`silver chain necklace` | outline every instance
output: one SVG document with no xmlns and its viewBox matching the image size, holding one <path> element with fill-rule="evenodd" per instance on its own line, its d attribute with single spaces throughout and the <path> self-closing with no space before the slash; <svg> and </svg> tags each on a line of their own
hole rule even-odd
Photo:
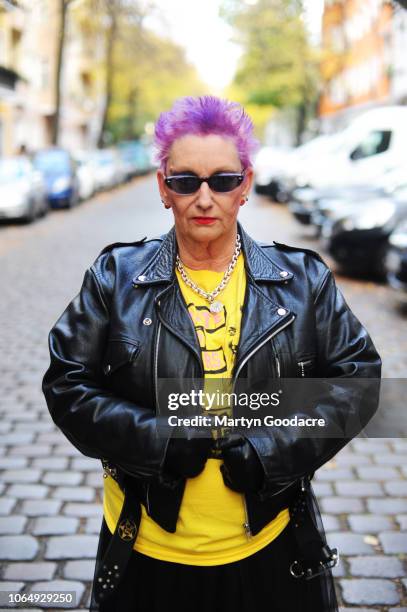
<svg viewBox="0 0 407 612">
<path fill-rule="evenodd" d="M 241 242 L 240 235 L 237 234 L 234 253 L 221 282 L 212 292 L 207 292 L 200 287 L 189 278 L 181 261 L 178 254 L 176 256 L 176 266 L 185 284 L 190 287 L 193 291 L 206 299 L 210 304 L 209 311 L 216 313 L 220 312 L 223 308 L 223 303 L 215 299 L 221 291 L 225 288 L 231 277 L 233 271 L 237 263 L 238 257 L 241 251 Z"/>
</svg>

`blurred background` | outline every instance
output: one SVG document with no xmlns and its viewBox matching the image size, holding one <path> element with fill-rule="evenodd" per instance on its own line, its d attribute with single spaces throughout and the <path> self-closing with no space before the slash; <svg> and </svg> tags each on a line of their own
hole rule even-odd
<svg viewBox="0 0 407 612">
<path fill-rule="evenodd" d="M 77 610 L 87 610 L 102 509 L 103 481 L 100 462 L 80 455 L 51 421 L 41 390 L 41 381 L 48 364 L 47 333 L 80 287 L 84 272 L 106 244 L 160 235 L 172 226 L 172 213 L 162 208 L 155 179 L 156 163 L 151 143 L 156 118 L 180 96 L 214 94 L 241 102 L 253 119 L 260 146 L 254 160 L 255 186 L 239 216 L 246 230 L 257 240 L 281 242 L 318 251 L 334 272 L 338 285 L 355 314 L 367 328 L 383 360 L 383 376 L 405 382 L 407 375 L 407 1 L 363 0 L 207 0 L 203 3 L 186 0 L 0 0 L 0 361 L 0 591 L 75 590 Z M 366 439 L 362 436 L 349 444 L 316 474 L 314 489 L 320 501 L 330 545 L 339 547 L 342 563 L 334 570 L 341 612 L 356 609 L 389 612 L 407 610 L 407 441 L 402 438 Z"/>
</svg>

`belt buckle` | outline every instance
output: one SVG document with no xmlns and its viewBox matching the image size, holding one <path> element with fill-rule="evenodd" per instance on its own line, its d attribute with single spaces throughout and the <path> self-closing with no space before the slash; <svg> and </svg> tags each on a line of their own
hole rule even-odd
<svg viewBox="0 0 407 612">
<path fill-rule="evenodd" d="M 304 579 L 308 580 L 320 575 L 324 573 L 328 569 L 334 568 L 338 565 L 339 561 L 339 554 L 337 548 L 331 549 L 331 554 L 330 558 L 326 561 L 320 561 L 315 569 L 308 567 L 305 571 L 302 567 L 300 561 L 296 560 L 290 565 L 290 572 L 293 577 L 298 578 L 304 577 Z M 300 571 L 294 569 L 297 565 Z"/>
</svg>

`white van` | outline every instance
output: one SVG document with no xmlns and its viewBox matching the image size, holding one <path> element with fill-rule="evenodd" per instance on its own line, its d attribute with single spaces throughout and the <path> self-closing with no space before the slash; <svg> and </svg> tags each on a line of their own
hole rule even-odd
<svg viewBox="0 0 407 612">
<path fill-rule="evenodd" d="M 308 186 L 319 188 L 367 184 L 373 181 L 377 183 L 381 176 L 385 176 L 387 172 L 391 172 L 404 163 L 407 156 L 407 106 L 388 106 L 377 108 L 367 111 L 354 119 L 346 129 L 335 135 L 338 141 L 332 151 L 324 151 L 322 155 L 312 154 L 296 164 L 296 186 Z"/>
</svg>

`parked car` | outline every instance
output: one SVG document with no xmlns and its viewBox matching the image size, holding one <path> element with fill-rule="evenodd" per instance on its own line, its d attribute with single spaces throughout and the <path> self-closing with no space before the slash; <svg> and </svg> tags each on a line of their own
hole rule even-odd
<svg viewBox="0 0 407 612">
<path fill-rule="evenodd" d="M 135 176 L 147 173 L 151 170 L 151 155 L 147 146 L 141 140 L 131 140 L 129 141 L 123 141 L 118 144 L 117 147 L 125 166 L 126 179 L 129 180 Z"/>
<path fill-rule="evenodd" d="M 125 166 L 117 149 L 112 147 L 111 148 L 101 149 L 94 152 L 93 156 L 93 160 L 95 171 L 96 188 L 99 190 L 106 190 L 117 186 L 125 181 L 126 175 L 126 171 Z"/>
<path fill-rule="evenodd" d="M 317 167 L 318 169 L 326 158 L 334 156 L 343 144 L 344 137 L 342 132 L 338 133 L 319 135 L 294 149 L 287 162 L 282 169 L 279 178 L 283 190 L 288 194 L 290 199 L 295 189 L 300 188 L 309 188 L 313 186 L 310 181 L 309 174 L 314 172 Z"/>
<path fill-rule="evenodd" d="M 310 222 L 314 226 L 317 235 L 324 237 L 328 235 L 330 226 L 338 220 L 357 213 L 358 209 L 364 207 L 366 203 L 386 195 L 383 190 L 378 188 L 374 185 L 357 185 L 336 189 L 333 188 L 319 191 L 318 196 L 315 200 L 315 205 L 310 215 Z"/>
<path fill-rule="evenodd" d="M 94 161 L 92 151 L 78 151 L 74 153 L 74 159 L 77 167 L 78 187 L 78 192 L 80 200 L 87 200 L 96 192 L 96 174 Z"/>
<path fill-rule="evenodd" d="M 279 178 L 285 173 L 286 168 L 289 164 L 293 149 L 269 146 L 264 146 L 258 152 L 254 161 L 254 165 L 255 181 L 254 185 L 256 193 L 269 196 L 275 201 L 283 203 L 288 202 L 288 194 Z"/>
<path fill-rule="evenodd" d="M 367 111 L 354 119 L 346 129 L 334 136 L 333 149 L 321 153 L 317 151 L 317 155 L 311 155 L 309 162 L 300 164 L 297 169 L 296 186 L 310 186 L 317 189 L 347 185 L 366 185 L 376 178 L 378 174 L 389 171 L 398 166 L 405 157 L 405 145 L 407 137 L 407 106 L 385 106 Z"/>
<path fill-rule="evenodd" d="M 388 284 L 396 291 L 399 298 L 403 301 L 407 301 L 407 218 L 398 224 L 389 237 L 389 247 L 385 256 L 384 265 Z"/>
<path fill-rule="evenodd" d="M 123 143 L 119 143 L 117 147 L 119 154 L 121 158 L 124 171 L 125 179 L 127 182 L 137 175 L 138 168 L 137 163 L 136 156 L 134 152 L 134 148 Z"/>
<path fill-rule="evenodd" d="M 53 147 L 51 148 L 42 150 L 36 153 L 33 159 L 36 169 L 42 173 L 46 184 L 48 200 L 52 208 L 70 208 L 76 205 L 79 200 L 79 184 L 76 165 L 74 160 L 70 153 L 62 148 Z"/>
<path fill-rule="evenodd" d="M 354 211 L 359 204 L 363 205 L 367 199 L 389 195 L 407 185 L 407 162 L 403 161 L 391 169 L 377 174 L 375 178 L 367 184 L 359 184 L 327 187 L 318 189 L 310 187 L 297 188 L 293 191 L 289 205 L 289 209 L 299 222 L 306 225 L 312 224 L 316 229 L 317 234 L 324 234 L 330 224 Z"/>
<path fill-rule="evenodd" d="M 385 274 L 384 262 L 388 247 L 389 237 L 397 225 L 403 220 L 407 218 L 407 187 L 402 187 L 392 195 L 373 196 L 362 201 L 347 202 L 347 214 L 341 213 L 339 218 L 333 220 L 331 224 L 324 229 L 325 246 L 334 259 L 346 270 L 357 274 L 372 275 L 384 278 Z"/>
<path fill-rule="evenodd" d="M 0 219 L 20 219 L 25 222 L 30 223 L 38 217 L 45 215 L 48 211 L 48 202 L 47 202 L 45 185 L 41 174 L 35 170 L 29 158 L 22 156 L 4 158 L 0 159 Z"/>
<path fill-rule="evenodd" d="M 288 206 L 290 211 L 298 222 L 304 225 L 311 225 L 312 212 L 315 210 L 320 195 L 319 191 L 310 187 L 298 187 L 292 191 Z"/>
</svg>

